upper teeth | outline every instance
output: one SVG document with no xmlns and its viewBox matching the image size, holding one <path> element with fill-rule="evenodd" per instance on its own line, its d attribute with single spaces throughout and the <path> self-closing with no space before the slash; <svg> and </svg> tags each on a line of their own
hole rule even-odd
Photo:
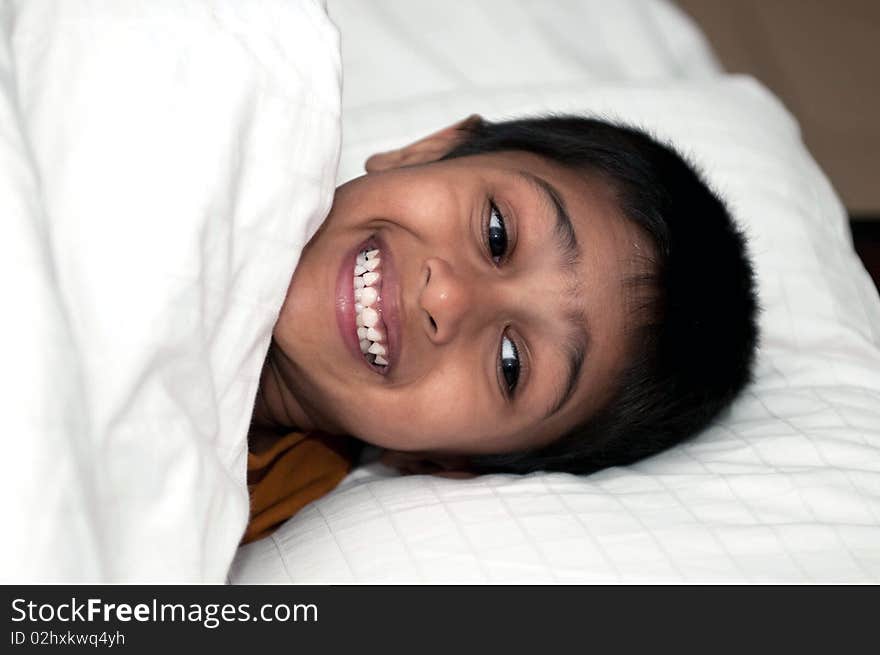
<svg viewBox="0 0 880 655">
<path fill-rule="evenodd" d="M 367 307 L 373 306 L 378 298 L 378 292 L 374 287 L 370 286 L 356 291 L 356 300 L 361 304 Z"/>
<path fill-rule="evenodd" d="M 358 254 L 354 268 L 353 286 L 354 290 L 357 332 L 361 350 L 370 362 L 384 367 L 389 363 L 386 358 L 387 346 L 384 330 L 385 326 L 380 320 L 380 315 L 374 307 L 379 299 L 381 284 L 380 253 L 378 249 L 372 249 Z"/>
<path fill-rule="evenodd" d="M 371 307 L 365 307 L 359 314 L 360 317 L 362 317 L 362 325 L 368 328 L 373 328 L 378 322 L 379 316 L 377 311 Z"/>
</svg>

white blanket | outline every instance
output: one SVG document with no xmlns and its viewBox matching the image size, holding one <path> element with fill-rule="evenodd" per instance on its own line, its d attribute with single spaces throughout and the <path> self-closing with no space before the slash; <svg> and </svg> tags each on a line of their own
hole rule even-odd
<svg viewBox="0 0 880 655">
<path fill-rule="evenodd" d="M 339 147 L 340 68 L 337 33 L 318 1 L 24 0 L 0 3 L 0 292 L 4 307 L 0 343 L 0 416 L 3 422 L 3 473 L 0 484 L 0 582 L 79 581 L 223 581 L 247 521 L 246 434 L 259 374 L 271 330 L 300 250 L 330 209 Z"/>
</svg>

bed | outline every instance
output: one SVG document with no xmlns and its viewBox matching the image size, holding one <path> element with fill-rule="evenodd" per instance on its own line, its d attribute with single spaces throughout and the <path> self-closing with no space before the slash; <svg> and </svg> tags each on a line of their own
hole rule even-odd
<svg viewBox="0 0 880 655">
<path fill-rule="evenodd" d="M 13 310 L 2 327 L 0 385 L 5 430 L 0 581 L 9 582 L 441 583 L 880 582 L 880 299 L 855 255 L 841 203 L 801 141 L 798 125 L 778 100 L 751 78 L 723 76 L 701 35 L 681 12 L 663 0 L 468 2 L 330 0 L 325 8 L 319 0 L 67 0 L 23 0 L 0 3 L 0 216 L 0 294 Z M 697 163 L 749 235 L 763 310 L 756 380 L 727 413 L 693 441 L 645 461 L 583 477 L 564 474 L 494 475 L 465 480 L 396 475 L 370 452 L 333 492 L 306 507 L 268 538 L 238 548 L 247 518 L 246 433 L 263 358 L 298 253 L 329 210 L 334 185 L 361 173 L 364 159 L 478 111 L 490 119 L 547 110 L 584 112 L 634 122 L 671 141 Z"/>
<path fill-rule="evenodd" d="M 634 122 L 671 141 L 697 162 L 729 203 L 750 238 L 759 278 L 762 342 L 755 381 L 726 415 L 693 441 L 643 462 L 582 477 L 566 474 L 494 475 L 463 481 L 424 476 L 400 476 L 368 458 L 335 491 L 304 509 L 271 537 L 240 549 L 228 578 L 231 583 L 730 583 L 877 582 L 880 578 L 880 300 L 852 249 L 845 214 L 832 188 L 802 144 L 797 124 L 777 99 L 751 78 L 724 76 L 700 33 L 672 4 L 652 1 L 592 2 L 370 2 L 331 0 L 327 9 L 341 31 L 344 72 L 343 141 L 339 182 L 359 174 L 368 155 L 395 147 L 475 111 L 491 119 L 548 110 L 588 112 Z"/>
</svg>

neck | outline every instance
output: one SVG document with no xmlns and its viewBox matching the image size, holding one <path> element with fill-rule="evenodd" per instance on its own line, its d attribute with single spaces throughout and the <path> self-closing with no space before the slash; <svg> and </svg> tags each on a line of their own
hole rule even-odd
<svg viewBox="0 0 880 655">
<path fill-rule="evenodd" d="M 287 380 L 292 371 L 290 363 L 281 352 L 273 339 L 266 357 L 260 379 L 254 412 L 251 423 L 251 432 L 258 432 L 280 434 L 294 430 L 313 431 L 320 428 L 294 395 Z"/>
</svg>

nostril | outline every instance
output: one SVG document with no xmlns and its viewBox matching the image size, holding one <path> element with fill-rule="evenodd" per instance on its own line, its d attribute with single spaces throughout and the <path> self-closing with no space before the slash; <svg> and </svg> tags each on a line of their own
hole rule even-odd
<svg viewBox="0 0 880 655">
<path fill-rule="evenodd" d="M 432 328 L 436 333 L 438 329 L 438 328 L 436 323 L 432 316 L 428 315 L 429 320 Z"/>
</svg>

